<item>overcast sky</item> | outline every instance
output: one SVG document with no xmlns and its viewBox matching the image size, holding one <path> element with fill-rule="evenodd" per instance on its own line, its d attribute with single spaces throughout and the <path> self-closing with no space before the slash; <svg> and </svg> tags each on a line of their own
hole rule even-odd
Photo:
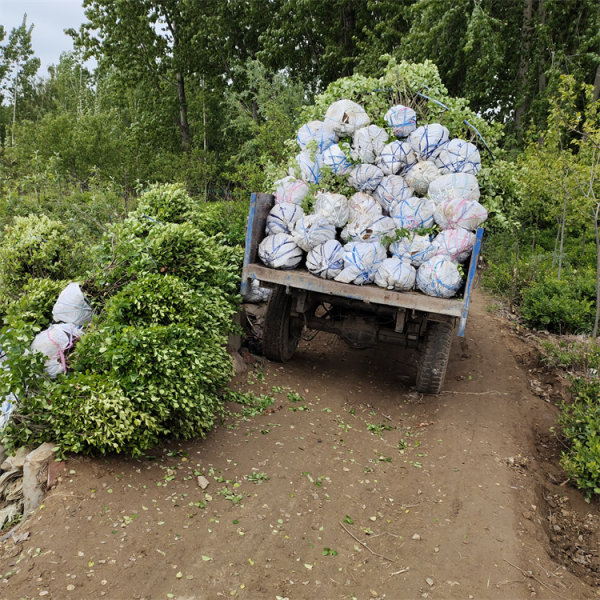
<svg viewBox="0 0 600 600">
<path fill-rule="evenodd" d="M 65 29 L 72 27 L 77 29 L 81 23 L 85 21 L 82 0 L 0 0 L 0 22 L 4 27 L 8 35 L 12 28 L 20 26 L 24 13 L 27 13 L 27 24 L 34 24 L 32 35 L 32 44 L 35 54 L 41 61 L 41 67 L 37 74 L 43 76 L 47 75 L 47 68 L 52 64 L 57 64 L 61 53 L 73 49 L 71 38 L 64 33 Z"/>
</svg>

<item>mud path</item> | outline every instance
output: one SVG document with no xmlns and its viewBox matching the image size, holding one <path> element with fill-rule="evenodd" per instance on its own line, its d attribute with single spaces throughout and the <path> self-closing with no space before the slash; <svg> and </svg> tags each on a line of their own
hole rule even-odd
<svg viewBox="0 0 600 600">
<path fill-rule="evenodd" d="M 30 536 L 17 544 L 10 540 L 3 546 L 0 598 L 214 599 L 218 598 L 287 599 L 538 598 L 582 599 L 596 597 L 595 579 L 584 571 L 577 576 L 553 560 L 546 497 L 567 493 L 577 510 L 598 515 L 598 507 L 584 505 L 575 491 L 551 482 L 547 471 L 555 469 L 537 449 L 555 420 L 555 408 L 530 392 L 526 373 L 517 362 L 528 351 L 500 320 L 486 311 L 488 300 L 479 294 L 473 306 L 465 343 L 456 340 L 443 394 L 435 398 L 413 392 L 415 354 L 383 346 L 371 351 L 352 351 L 334 337 L 323 334 L 303 344 L 293 361 L 283 366 L 267 362 L 237 379 L 237 387 L 274 396 L 276 403 L 261 416 L 231 418 L 202 441 L 167 446 L 142 459 L 71 459 L 58 487 L 50 492 L 41 508 L 21 530 Z M 204 492 L 199 486 L 197 476 L 204 475 L 210 483 Z"/>
</svg>

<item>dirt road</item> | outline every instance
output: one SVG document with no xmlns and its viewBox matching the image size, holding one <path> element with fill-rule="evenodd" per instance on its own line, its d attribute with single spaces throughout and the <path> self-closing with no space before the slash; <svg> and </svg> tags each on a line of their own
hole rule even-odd
<svg viewBox="0 0 600 600">
<path fill-rule="evenodd" d="M 456 341 L 443 395 L 423 397 L 411 390 L 416 355 L 389 346 L 370 351 L 350 350 L 336 338 L 322 334 L 303 344 L 293 361 L 283 366 L 267 362 L 237 379 L 237 387 L 274 396 L 276 402 L 263 415 L 230 418 L 203 441 L 167 446 L 142 459 L 71 459 L 57 488 L 50 491 L 43 506 L 18 532 L 30 534 L 23 542 L 7 541 L 3 548 L 1 598 L 213 599 L 217 598 L 298 599 L 527 598 L 581 599 L 597 597 L 598 505 L 586 505 L 571 487 L 559 485 L 564 477 L 554 463 L 556 453 L 549 430 L 556 416 L 553 406 L 531 393 L 526 373 L 519 364 L 529 351 L 503 321 L 486 310 L 489 300 L 479 294 L 473 308 L 465 342 Z M 204 492 L 198 484 L 199 474 L 209 481 Z"/>
</svg>

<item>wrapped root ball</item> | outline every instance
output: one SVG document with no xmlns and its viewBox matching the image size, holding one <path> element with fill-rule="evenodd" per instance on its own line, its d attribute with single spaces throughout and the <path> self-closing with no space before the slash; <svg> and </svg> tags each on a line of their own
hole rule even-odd
<svg viewBox="0 0 600 600">
<path fill-rule="evenodd" d="M 341 237 L 344 241 L 359 242 L 371 242 L 376 241 L 384 245 L 384 238 L 388 238 L 394 235 L 396 228 L 395 221 L 389 217 L 380 215 L 374 218 L 369 215 L 362 215 L 357 220 L 349 222 L 342 232 Z"/>
<path fill-rule="evenodd" d="M 356 221 L 362 216 L 367 215 L 373 219 L 382 215 L 382 206 L 376 201 L 374 197 L 369 194 L 362 192 L 357 192 L 348 199 L 349 213 L 349 222 Z"/>
<path fill-rule="evenodd" d="M 396 222 L 397 228 L 410 230 L 427 228 L 432 226 L 434 221 L 433 216 L 435 209 L 435 204 L 430 199 L 426 198 L 411 197 L 405 200 L 393 204 L 390 210 L 390 215 Z"/>
<path fill-rule="evenodd" d="M 391 244 L 389 249 L 391 254 L 402 260 L 408 260 L 413 266 L 418 267 L 438 253 L 438 248 L 434 246 L 427 235 L 414 234 L 401 238 Z"/>
<path fill-rule="evenodd" d="M 480 197 L 479 185 L 477 179 L 474 175 L 465 173 L 453 173 L 439 176 L 431 182 L 428 189 L 428 196 L 438 204 L 447 200 L 462 199 L 478 201 Z"/>
<path fill-rule="evenodd" d="M 304 199 L 308 194 L 310 190 L 309 186 L 303 181 L 292 176 L 288 176 L 275 182 L 275 203 L 291 203 L 301 205 Z"/>
<path fill-rule="evenodd" d="M 309 272 L 322 278 L 327 279 L 333 279 L 342 271 L 344 264 L 344 251 L 341 244 L 336 240 L 328 240 L 328 241 L 314 248 L 308 252 L 306 260 L 306 265 Z"/>
<path fill-rule="evenodd" d="M 438 167 L 431 161 L 421 161 L 412 166 L 404 176 L 407 183 L 415 192 L 415 194 L 423 196 L 427 193 L 430 183 L 434 180 L 439 177 L 440 173 Z"/>
<path fill-rule="evenodd" d="M 321 176 L 322 156 L 318 153 L 313 156 L 310 151 L 305 150 L 297 155 L 296 160 L 300 170 L 300 175 L 302 180 L 310 184 L 319 183 Z"/>
<path fill-rule="evenodd" d="M 305 215 L 302 208 L 298 204 L 286 203 L 275 204 L 267 216 L 265 233 L 268 235 L 273 235 L 280 233 L 290 234 L 296 221 Z"/>
<path fill-rule="evenodd" d="M 383 129 L 375 125 L 370 125 L 359 129 L 354 132 L 353 141 L 353 148 L 352 155 L 353 159 L 363 163 L 373 163 L 378 155 L 381 153 L 387 142 L 388 138 L 387 132 Z"/>
<path fill-rule="evenodd" d="M 294 242 L 303 250 L 308 251 L 317 246 L 335 238 L 336 231 L 334 226 L 325 218 L 319 215 L 314 214 L 305 216 L 296 221 L 292 234 Z"/>
<path fill-rule="evenodd" d="M 413 191 L 402 176 L 396 175 L 384 176 L 379 185 L 373 192 L 373 196 L 380 205 L 387 215 L 393 203 L 399 202 L 413 196 Z"/>
<path fill-rule="evenodd" d="M 379 156 L 375 159 L 375 163 L 382 171 L 386 175 L 400 174 L 405 172 L 417 162 L 416 157 L 409 143 L 396 140 L 384 146 Z"/>
<path fill-rule="evenodd" d="M 439 169 L 441 174 L 456 173 L 466 173 L 476 175 L 481 168 L 481 161 L 480 154 L 476 146 L 462 139 L 453 139 L 444 145 L 435 159 L 435 162 Z"/>
<path fill-rule="evenodd" d="M 448 129 L 440 124 L 436 123 L 419 127 L 409 135 L 409 142 L 418 160 L 426 160 L 435 158 L 443 146 L 449 139 L 449 133 Z"/>
<path fill-rule="evenodd" d="M 349 206 L 347 198 L 341 194 L 326 192 L 322 192 L 317 194 L 314 206 L 314 213 L 327 219 L 330 223 L 336 227 L 342 227 L 349 221 Z"/>
<path fill-rule="evenodd" d="M 437 297 L 448 298 L 455 296 L 462 285 L 462 279 L 455 263 L 447 257 L 439 256 L 435 256 L 420 266 L 417 272 L 416 284 L 418 289 L 428 295 Z"/>
<path fill-rule="evenodd" d="M 315 120 L 304 124 L 298 131 L 296 139 L 302 151 L 306 149 L 310 142 L 316 142 L 316 150 L 321 153 L 333 144 L 337 142 L 337 136 L 335 132 L 321 121 Z"/>
<path fill-rule="evenodd" d="M 344 152 L 338 144 L 333 144 L 325 150 L 322 155 L 323 164 L 329 167 L 334 174 L 339 175 L 346 175 L 352 170 L 352 163 L 349 161 Z"/>
<path fill-rule="evenodd" d="M 363 192 L 373 191 L 380 183 L 383 177 L 383 172 L 377 166 L 370 164 L 361 164 L 352 168 L 348 177 L 348 184 L 355 188 L 357 190 Z"/>
<path fill-rule="evenodd" d="M 436 205 L 434 217 L 437 224 L 443 229 L 462 228 L 468 230 L 476 230 L 487 218 L 487 211 L 479 202 L 462 199 L 454 199 L 448 200 L 440 204 Z"/>
<path fill-rule="evenodd" d="M 439 233 L 431 244 L 437 248 L 436 254 L 446 255 L 456 262 L 464 262 L 470 256 L 476 240 L 476 235 L 470 231 L 460 228 L 454 229 L 447 229 Z"/>
<path fill-rule="evenodd" d="M 413 109 L 402 105 L 397 105 L 390 108 L 385 115 L 384 118 L 388 126 L 392 129 L 393 133 L 396 137 L 406 137 L 416 129 L 416 114 Z"/>
<path fill-rule="evenodd" d="M 281 233 L 265 237 L 259 245 L 258 252 L 259 257 L 266 266 L 277 269 L 295 269 L 300 263 L 303 256 L 302 250 L 298 247 L 291 235 Z"/>
<path fill-rule="evenodd" d="M 334 131 L 341 137 L 349 134 L 353 134 L 357 129 L 369 125 L 370 120 L 364 108 L 358 104 L 350 100 L 342 99 L 330 105 L 326 112 L 324 121 L 326 125 Z"/>
<path fill-rule="evenodd" d="M 361 285 L 373 282 L 375 275 L 380 263 L 387 257 L 387 253 L 384 247 L 375 242 L 352 242 L 344 245 L 344 268 L 335 278 L 336 281 Z"/>
<path fill-rule="evenodd" d="M 408 291 L 414 288 L 416 277 L 416 271 L 409 261 L 404 261 L 394 256 L 383 260 L 375 274 L 374 281 L 377 286 L 384 288 L 399 291 Z"/>
</svg>

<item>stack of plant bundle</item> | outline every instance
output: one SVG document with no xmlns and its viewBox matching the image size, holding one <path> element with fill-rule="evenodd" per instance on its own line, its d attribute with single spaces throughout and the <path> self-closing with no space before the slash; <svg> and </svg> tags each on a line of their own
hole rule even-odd
<svg viewBox="0 0 600 600">
<path fill-rule="evenodd" d="M 266 266 L 278 269 L 294 269 L 303 266 L 315 276 L 360 285 L 372 283 L 391 290 L 406 291 L 417 289 L 428 295 L 448 298 L 454 296 L 463 286 L 462 264 L 470 257 L 476 238 L 474 231 L 487 219 L 487 210 L 479 203 L 480 193 L 476 175 L 481 168 L 480 153 L 475 145 L 462 139 L 451 139 L 447 128 L 437 122 L 417 126 L 417 114 L 410 106 L 396 105 L 388 109 L 379 125 L 374 124 L 362 106 L 354 101 L 343 99 L 330 104 L 321 121 L 309 121 L 298 130 L 297 141 L 301 150 L 289 168 L 289 174 L 274 183 L 275 203 L 267 219 L 266 236 L 259 246 L 259 257 Z"/>
</svg>

